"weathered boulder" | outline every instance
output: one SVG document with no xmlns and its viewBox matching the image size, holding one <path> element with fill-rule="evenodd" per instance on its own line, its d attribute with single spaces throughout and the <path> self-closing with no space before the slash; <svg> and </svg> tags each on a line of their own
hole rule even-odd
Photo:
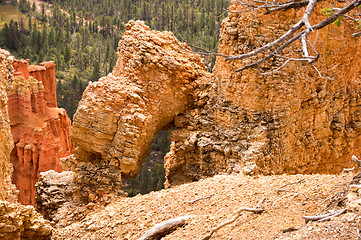
<svg viewBox="0 0 361 240">
<path fill-rule="evenodd" d="M 73 151 L 73 146 L 69 138 L 71 123 L 64 109 L 56 108 L 56 92 L 50 93 L 46 91 L 56 91 L 52 87 L 55 83 L 54 62 L 41 63 L 42 66 L 28 66 L 28 61 L 24 60 L 14 60 L 15 75 L 11 90 L 8 91 L 8 108 L 11 126 L 11 131 L 15 145 L 11 155 L 11 161 L 14 166 L 13 181 L 19 190 L 19 202 L 23 204 L 35 204 L 35 183 L 39 180 L 39 173 L 52 169 L 59 172 L 63 170 L 60 165 L 60 158 L 70 155 Z M 46 101 L 50 99 L 50 104 Z"/>
<path fill-rule="evenodd" d="M 56 220 L 56 215 L 59 208 L 61 208 L 64 203 L 74 201 L 73 197 L 74 189 L 74 183 L 73 185 L 74 177 L 74 173 L 70 171 L 64 171 L 60 173 L 56 172 L 53 170 L 48 170 L 50 171 L 40 173 L 40 177 L 38 182 L 36 184 L 36 210 L 42 214 L 46 219 L 52 220 Z"/>
<path fill-rule="evenodd" d="M 45 240 L 50 239 L 52 232 L 52 228 L 49 223 L 49 221 L 45 220 L 39 213 L 35 211 L 34 207 L 29 205 L 25 206 L 19 204 L 6 202 L 7 201 L 0 201 L 0 238 L 8 240 L 29 239 L 34 239 Z"/>
<path fill-rule="evenodd" d="M 171 185 L 194 180 L 221 172 L 243 171 L 247 174 L 258 173 L 266 174 L 325 173 L 340 173 L 343 168 L 352 166 L 351 155 L 361 152 L 361 97 L 361 57 L 361 39 L 352 37 L 353 26 L 345 22 L 339 27 L 331 25 L 310 36 L 310 42 L 316 42 L 315 46 L 321 57 L 314 65 L 322 72 L 323 77 L 308 63 L 291 62 L 279 71 L 264 75 L 258 73 L 271 71 L 282 65 L 284 61 L 278 58 L 273 59 L 256 69 L 249 69 L 238 73 L 234 72 L 256 58 L 230 61 L 218 56 L 213 72 L 213 80 L 198 93 L 200 106 L 184 114 L 175 122 L 177 128 L 172 134 L 172 144 L 170 152 L 165 158 L 167 185 Z M 236 55 L 249 52 L 280 36 L 303 16 L 301 10 L 282 11 L 264 15 L 257 12 L 237 13 L 241 7 L 236 2 L 230 7 L 231 13 L 223 22 L 220 37 L 219 54 Z M 315 15 L 311 20 L 311 24 L 325 18 L 320 12 L 327 2 L 315 8 Z M 302 47 L 297 43 L 282 53 L 291 57 L 293 51 Z"/>
<path fill-rule="evenodd" d="M 206 69 L 199 56 L 190 53 L 187 44 L 179 43 L 172 33 L 152 31 L 142 21 L 130 21 L 126 26 L 126 30 L 120 42 L 117 54 L 118 58 L 116 65 L 112 73 L 96 82 L 89 84 L 84 93 L 74 117 L 74 122 L 71 131 L 71 138 L 77 147 L 74 155 L 63 162 L 65 168 L 77 172 L 78 176 L 87 174 L 78 174 L 86 169 L 93 169 L 90 164 L 97 168 L 109 168 L 111 172 L 119 171 L 118 178 L 121 183 L 121 177 L 134 177 L 140 172 L 142 164 L 149 152 L 149 148 L 156 133 L 172 121 L 178 115 L 183 113 L 191 106 L 192 92 L 196 85 L 195 80 L 207 74 Z M 104 188 L 108 187 L 105 182 Z"/>
</svg>

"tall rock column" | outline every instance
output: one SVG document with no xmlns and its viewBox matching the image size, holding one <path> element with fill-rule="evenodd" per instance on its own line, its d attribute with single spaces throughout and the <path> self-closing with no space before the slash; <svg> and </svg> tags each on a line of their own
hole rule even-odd
<svg viewBox="0 0 361 240">
<path fill-rule="evenodd" d="M 60 158 L 70 155 L 73 151 L 73 146 L 69 138 L 71 123 L 64 109 L 56 108 L 55 75 L 54 66 L 56 65 L 52 62 L 41 63 L 41 66 L 29 66 L 27 60 L 16 60 L 13 64 L 15 69 L 14 80 L 12 84 L 12 89 L 8 93 L 9 98 L 8 105 L 11 126 L 11 130 L 15 146 L 11 154 L 11 161 L 14 166 L 13 181 L 17 186 L 19 190 L 19 201 L 23 204 L 35 204 L 35 184 L 38 180 L 41 172 L 53 169 L 58 172 L 62 171 L 60 164 Z"/>
</svg>

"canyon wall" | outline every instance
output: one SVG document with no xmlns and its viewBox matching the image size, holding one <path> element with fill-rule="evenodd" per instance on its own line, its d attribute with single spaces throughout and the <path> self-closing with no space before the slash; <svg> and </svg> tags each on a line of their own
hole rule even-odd
<svg viewBox="0 0 361 240">
<path fill-rule="evenodd" d="M 352 167 L 351 155 L 359 156 L 361 152 L 361 67 L 361 39 L 352 36 L 355 26 L 346 21 L 339 27 L 334 24 L 311 34 L 310 41 L 321 55 L 315 66 L 323 73 L 321 78 L 315 69 L 307 63 L 291 62 L 278 72 L 272 72 L 286 61 L 276 57 L 255 69 L 249 69 L 236 73 L 236 70 L 256 60 L 253 56 L 251 59 L 228 61 L 218 56 L 213 72 L 213 80 L 198 88 L 200 93 L 195 92 L 195 104 L 200 106 L 184 114 L 175 122 L 177 128 L 172 134 L 172 147 L 165 159 L 167 186 L 196 180 L 204 176 L 210 176 L 220 172 L 235 172 L 242 171 L 247 174 L 260 173 L 264 174 L 329 173 L 340 173 L 345 167 Z M 303 10 L 299 9 L 265 14 L 258 12 L 239 13 L 242 6 L 234 4 L 230 8 L 231 13 L 222 23 L 218 53 L 226 55 L 237 55 L 249 52 L 282 35 L 294 24 L 302 18 Z M 327 3 L 323 3 L 315 9 L 315 15 L 311 20 L 312 25 L 327 17 L 320 13 L 322 8 L 327 7 Z M 302 47 L 297 43 L 281 53 L 287 56 L 298 57 L 293 53 Z M 261 75 L 263 71 L 271 74 Z"/>
<path fill-rule="evenodd" d="M 125 177 L 132 177 L 138 174 L 155 133 L 171 122 L 176 128 L 171 135 L 171 148 L 165 159 L 167 186 L 196 180 L 222 172 L 242 172 L 249 174 L 339 173 L 346 167 L 352 167 L 351 155 L 358 155 L 361 149 L 361 106 L 360 39 L 352 37 L 353 26 L 346 21 L 339 27 L 333 24 L 311 34 L 309 38 L 321 55 L 315 64 L 317 70 L 307 63 L 291 62 L 279 71 L 273 71 L 285 63 L 282 58 L 273 58 L 254 69 L 247 69 L 236 74 L 236 70 L 251 62 L 257 58 L 229 61 L 222 57 L 218 57 L 212 74 L 207 73 L 198 56 L 190 53 L 186 45 L 178 42 L 171 33 L 151 31 L 144 23 L 131 21 L 127 26 L 127 30 L 119 43 L 117 64 L 112 73 L 87 87 L 76 113 L 71 135 L 77 147 L 76 153 L 63 162 L 66 168 L 77 172 L 76 180 L 80 188 L 91 194 L 119 187 L 117 173 Z M 225 55 L 236 55 L 249 52 L 282 35 L 303 16 L 303 11 L 299 9 L 264 14 L 257 12 L 240 13 L 240 7 L 235 2 L 230 8 L 231 12 L 223 22 L 220 37 L 219 53 Z M 316 8 L 310 24 L 318 22 L 327 17 L 319 13 L 328 3 L 321 3 Z M 297 57 L 297 49 L 302 48 L 298 42 L 281 52 L 288 56 Z M 102 175 L 105 168 L 112 171 Z"/>
<path fill-rule="evenodd" d="M 15 145 L 11 153 L 11 161 L 14 166 L 13 181 L 19 190 L 19 202 L 23 204 L 35 204 L 35 183 L 38 181 L 40 173 L 52 169 L 58 172 L 62 171 L 60 164 L 60 158 L 70 155 L 73 151 L 73 146 L 69 138 L 71 123 L 64 109 L 56 108 L 55 75 L 55 64 L 51 62 L 42 63 L 38 66 L 28 65 L 28 61 L 24 60 L 15 60 L 13 64 L 14 68 L 14 79 L 11 90 L 8 93 L 8 105 L 11 127 L 11 131 Z"/>
<path fill-rule="evenodd" d="M 7 106 L 7 93 L 11 88 L 11 84 L 13 80 L 13 68 L 12 66 L 13 58 L 7 51 L 0 49 L 0 239 L 14 240 L 23 239 L 37 239 L 41 240 L 50 239 L 52 232 L 52 228 L 47 220 L 46 222 L 38 212 L 31 206 L 23 206 L 17 203 L 17 192 L 15 187 L 11 182 L 11 176 L 13 171 L 13 167 L 10 161 L 10 153 L 14 146 L 10 128 L 10 121 Z"/>
<path fill-rule="evenodd" d="M 121 177 L 134 177 L 140 172 L 142 164 L 149 152 L 149 148 L 156 133 L 173 121 L 176 116 L 183 113 L 191 106 L 192 92 L 196 85 L 195 80 L 208 75 L 206 69 L 199 56 L 189 52 L 189 47 L 185 44 L 179 43 L 172 33 L 152 31 L 142 21 L 130 21 L 126 26 L 126 30 L 120 42 L 117 54 L 118 58 L 115 68 L 109 75 L 89 84 L 84 93 L 74 117 L 74 121 L 71 131 L 71 137 L 76 147 L 75 154 L 64 161 L 65 168 L 77 172 L 76 181 L 81 188 L 81 193 L 91 200 L 99 196 L 120 188 L 121 184 Z"/>
</svg>

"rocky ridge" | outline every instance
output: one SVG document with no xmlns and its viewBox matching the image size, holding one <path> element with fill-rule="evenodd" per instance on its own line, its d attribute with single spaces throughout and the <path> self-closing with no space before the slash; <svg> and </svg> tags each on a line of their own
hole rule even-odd
<svg viewBox="0 0 361 240">
<path fill-rule="evenodd" d="M 70 155 L 73 151 L 73 145 L 70 140 L 69 134 L 70 134 L 71 121 L 64 110 L 56 107 L 55 76 L 55 64 L 52 62 L 45 62 L 40 64 L 40 66 L 29 65 L 27 60 L 15 60 L 13 64 L 14 68 L 14 79 L 11 90 L 8 91 L 8 108 L 13 139 L 15 146 L 11 153 L 11 161 L 14 166 L 13 181 L 19 190 L 19 201 L 23 204 L 30 204 L 35 205 L 35 183 L 39 180 L 40 173 L 52 169 L 61 173 L 60 158 Z"/>
</svg>

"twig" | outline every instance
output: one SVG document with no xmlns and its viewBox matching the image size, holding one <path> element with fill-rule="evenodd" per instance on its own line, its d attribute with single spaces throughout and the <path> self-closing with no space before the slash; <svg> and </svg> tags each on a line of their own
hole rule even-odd
<svg viewBox="0 0 361 240">
<path fill-rule="evenodd" d="M 283 188 L 287 186 L 298 184 L 303 182 L 306 180 L 303 178 L 299 180 L 298 181 L 289 183 L 282 186 L 276 189 L 275 191 L 278 191 Z"/>
<path fill-rule="evenodd" d="M 274 207 L 277 202 L 284 198 L 292 195 L 296 193 L 290 193 L 290 194 L 285 195 L 277 199 L 273 202 L 272 207 Z M 297 192 L 295 196 L 296 198 L 299 194 Z"/>
<path fill-rule="evenodd" d="M 287 32 L 277 39 L 272 42 L 270 42 L 265 45 L 250 52 L 236 56 L 230 56 L 225 59 L 229 60 L 249 58 L 250 57 L 256 55 L 282 43 L 284 44 L 278 48 L 271 54 L 263 58 L 234 71 L 239 72 L 252 67 L 258 66 L 275 55 L 281 52 L 285 48 L 298 39 L 302 38 L 304 36 L 308 36 L 311 31 L 320 29 L 334 22 L 338 18 L 343 15 L 350 11 L 356 7 L 361 4 L 361 0 L 354 0 L 345 7 L 341 9 L 336 13 L 324 20 L 312 26 L 307 26 L 309 23 L 306 25 L 306 29 L 300 32 L 296 35 L 291 38 L 290 37 L 294 34 L 304 25 L 309 14 L 306 12 L 301 20 L 292 26 Z M 311 10 L 314 2 L 310 1 L 308 3 L 308 8 Z M 320 73 L 317 68 L 313 66 L 319 74 L 321 78 L 329 79 L 327 77 L 323 77 Z M 309 59 L 305 51 L 304 51 L 305 59 Z M 358 33 L 355 35 L 358 36 Z"/>
<path fill-rule="evenodd" d="M 230 224 L 237 220 L 239 216 L 240 216 L 243 211 L 253 212 L 254 213 L 260 213 L 264 211 L 264 209 L 260 208 L 259 209 L 255 208 L 249 208 L 243 207 L 239 209 L 238 209 L 235 216 L 232 219 L 222 223 L 216 227 L 212 229 L 210 233 L 201 240 L 207 240 L 211 238 L 214 233 L 225 226 Z"/>
<path fill-rule="evenodd" d="M 360 32 L 354 33 L 353 32 L 352 36 L 357 37 L 361 36 L 361 30 Z"/>
<path fill-rule="evenodd" d="M 349 172 L 354 170 L 356 168 L 354 167 L 352 168 L 344 168 L 342 172 Z"/>
<path fill-rule="evenodd" d="M 327 201 L 331 200 L 334 196 L 330 197 L 324 200 L 319 204 L 316 206 L 319 207 L 320 206 Z"/>
<path fill-rule="evenodd" d="M 206 197 L 202 197 L 191 201 L 185 201 L 188 203 L 193 204 L 193 203 L 198 201 L 201 200 L 207 199 L 212 197 L 213 196 L 215 195 L 213 194 Z"/>
<path fill-rule="evenodd" d="M 280 70 L 287 65 L 287 63 L 291 60 L 286 60 L 281 66 L 274 70 L 268 72 L 262 73 L 259 74 L 264 75 L 272 74 Z"/>
<path fill-rule="evenodd" d="M 259 201 L 256 207 L 257 208 L 259 208 L 261 204 L 265 201 L 266 198 L 274 192 L 278 192 L 279 191 L 283 188 L 287 186 L 288 186 L 296 184 L 301 183 L 306 180 L 303 178 L 299 180 L 298 181 L 289 183 L 282 186 L 278 188 L 277 189 L 272 191 Z"/>
<path fill-rule="evenodd" d="M 357 231 L 358 239 L 361 239 L 360 229 L 359 231 L 359 229 L 355 227 L 356 231 Z"/>
<path fill-rule="evenodd" d="M 361 170 L 361 163 L 360 159 L 359 161 L 357 157 L 353 155 L 352 158 L 353 161 L 357 163 L 358 166 Z"/>
<path fill-rule="evenodd" d="M 290 228 L 282 229 L 283 234 L 284 233 L 291 232 L 299 230 L 299 228 L 292 227 L 288 227 Z"/>
<path fill-rule="evenodd" d="M 139 240 L 143 240 L 160 239 L 175 230 L 179 227 L 183 226 L 186 222 L 185 221 L 193 217 L 196 217 L 193 215 L 185 215 L 187 216 L 176 217 L 178 218 L 173 218 L 163 222 L 157 224 L 138 239 Z"/>
<path fill-rule="evenodd" d="M 315 69 L 319 76 L 321 78 L 329 80 L 334 80 L 332 78 L 328 77 L 321 76 L 323 75 L 321 73 L 314 64 L 311 64 L 311 66 Z"/>
<path fill-rule="evenodd" d="M 347 211 L 347 209 L 343 209 L 334 213 L 327 214 L 314 216 L 303 216 L 303 218 L 307 221 L 305 222 L 312 221 L 325 221 L 331 219 L 331 218 L 339 215 L 342 214 Z"/>
<path fill-rule="evenodd" d="M 347 210 L 348 209 L 343 209 L 339 211 L 330 216 L 320 219 L 317 221 L 320 222 L 327 221 L 334 217 L 338 216 L 346 212 Z"/>
</svg>

